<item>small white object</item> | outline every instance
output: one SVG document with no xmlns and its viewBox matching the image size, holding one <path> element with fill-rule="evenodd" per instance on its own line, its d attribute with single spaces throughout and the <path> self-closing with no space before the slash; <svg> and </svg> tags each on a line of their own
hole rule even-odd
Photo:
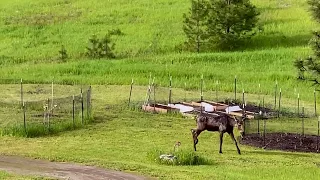
<svg viewBox="0 0 320 180">
<path fill-rule="evenodd" d="M 210 104 L 205 102 L 201 102 L 201 106 L 204 107 L 206 112 L 213 112 L 215 110 L 214 106 Z"/>
<path fill-rule="evenodd" d="M 194 110 L 194 108 L 192 107 L 180 104 L 168 104 L 169 107 L 171 107 L 179 109 L 181 113 L 189 112 Z"/>
<path fill-rule="evenodd" d="M 225 111 L 228 113 L 232 112 L 241 111 L 242 109 L 238 106 L 231 106 L 227 107 Z"/>
</svg>

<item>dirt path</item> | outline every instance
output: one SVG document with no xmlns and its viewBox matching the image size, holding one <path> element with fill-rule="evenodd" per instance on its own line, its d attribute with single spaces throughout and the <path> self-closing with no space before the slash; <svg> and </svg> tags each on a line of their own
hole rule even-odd
<svg viewBox="0 0 320 180">
<path fill-rule="evenodd" d="M 17 174 L 28 175 L 33 175 L 42 176 L 60 179 L 79 180 L 137 180 L 141 180 L 146 179 L 144 177 L 117 171 L 109 170 L 88 166 L 67 163 L 49 162 L 49 161 L 29 159 L 20 157 L 8 156 L 0 156 L 0 170 L 1 170 Z"/>
</svg>

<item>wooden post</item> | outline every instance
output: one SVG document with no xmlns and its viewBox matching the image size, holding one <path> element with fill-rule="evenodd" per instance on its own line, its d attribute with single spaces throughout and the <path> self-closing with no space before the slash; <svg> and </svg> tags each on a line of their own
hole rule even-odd
<svg viewBox="0 0 320 180">
<path fill-rule="evenodd" d="M 51 113 L 53 116 L 54 104 L 54 82 L 52 79 L 52 89 L 51 94 L 52 92 L 51 101 L 52 101 L 51 104 Z"/>
<path fill-rule="evenodd" d="M 48 130 L 50 130 L 50 99 L 49 98 L 47 99 L 48 109 L 47 114 L 48 126 Z M 52 107 L 51 106 L 51 108 L 52 108 Z"/>
<path fill-rule="evenodd" d="M 278 119 L 280 116 L 280 112 L 281 104 L 281 100 L 282 94 L 281 89 L 280 87 L 279 96 L 279 100 L 278 104 L 279 102 L 278 106 L 279 104 L 278 109 Z"/>
<path fill-rule="evenodd" d="M 145 105 L 149 104 L 149 99 L 150 101 L 149 97 L 150 99 L 151 84 L 151 72 L 150 74 L 149 81 L 147 94 L 146 95 L 145 104 L 144 102 Z"/>
<path fill-rule="evenodd" d="M 274 109 L 276 109 L 277 93 L 278 84 L 277 80 L 275 86 L 275 91 L 274 96 L 275 94 L 274 101 Z"/>
<path fill-rule="evenodd" d="M 73 103 L 72 112 L 72 116 L 73 128 L 75 128 L 75 97 L 73 94 L 72 105 Z"/>
<path fill-rule="evenodd" d="M 23 96 L 23 81 L 21 78 L 20 87 L 21 103 L 21 107 L 23 108 L 24 104 L 23 106 L 24 103 L 22 102 L 24 101 Z"/>
<path fill-rule="evenodd" d="M 318 127 L 317 140 L 317 152 L 319 152 L 319 142 L 320 128 L 320 115 L 318 118 Z"/>
<path fill-rule="evenodd" d="M 24 101 L 22 105 L 23 109 L 23 120 L 24 126 L 24 130 L 27 136 L 26 122 L 26 112 L 25 105 Z"/>
<path fill-rule="evenodd" d="M 186 99 L 187 94 L 186 96 L 187 92 L 187 85 L 185 81 L 184 85 L 185 89 L 184 87 L 185 92 L 184 97 L 184 102 L 188 101 Z"/>
<path fill-rule="evenodd" d="M 84 110 L 83 97 L 82 88 L 81 91 L 81 120 L 82 126 L 84 123 Z"/>
<path fill-rule="evenodd" d="M 132 79 L 130 89 L 129 98 L 128 102 L 128 106 L 130 106 L 131 96 L 132 96 L 133 82 L 133 77 Z"/>
<path fill-rule="evenodd" d="M 263 123 L 263 140 L 264 148 L 266 145 L 265 139 L 266 131 L 266 118 L 264 118 Z"/>
<path fill-rule="evenodd" d="M 236 101 L 236 100 L 237 96 L 236 98 L 237 94 L 236 92 L 237 90 L 237 76 L 235 76 L 234 83 L 234 96 L 235 96 L 234 100 Z"/>
<path fill-rule="evenodd" d="M 203 99 L 203 75 L 201 76 L 200 89 L 200 100 L 202 103 Z M 201 108 L 202 110 L 202 105 Z"/>
<path fill-rule="evenodd" d="M 168 100 L 170 105 L 172 102 L 172 76 L 170 76 L 169 85 L 169 99 Z"/>
<path fill-rule="evenodd" d="M 316 95 L 316 91 L 314 88 L 314 112 L 316 118 L 317 116 L 317 106 Z"/>
<path fill-rule="evenodd" d="M 218 102 L 218 79 L 216 82 L 216 89 L 215 87 L 216 95 L 216 102 Z"/>
<path fill-rule="evenodd" d="M 153 85 L 153 91 L 154 95 L 153 93 L 154 99 L 154 114 L 156 112 L 155 108 L 156 104 L 156 86 L 154 82 Z"/>
<path fill-rule="evenodd" d="M 304 137 L 304 107 L 302 107 L 302 117 L 301 115 L 302 121 L 302 134 Z"/>
<path fill-rule="evenodd" d="M 86 115 L 87 119 L 89 119 L 89 105 L 90 107 L 89 102 L 89 96 L 90 90 L 88 87 L 86 100 L 86 105 L 87 117 Z"/>
<path fill-rule="evenodd" d="M 298 118 L 300 116 L 299 112 L 300 114 L 300 96 L 298 92 L 297 103 L 297 114 Z"/>
<path fill-rule="evenodd" d="M 259 104 L 259 108 L 258 109 L 260 113 L 261 109 L 261 86 L 259 82 L 258 88 L 259 86 L 258 94 Z"/>
<path fill-rule="evenodd" d="M 245 101 L 245 97 L 244 90 L 243 88 L 242 95 L 242 103 L 244 106 Z"/>
</svg>

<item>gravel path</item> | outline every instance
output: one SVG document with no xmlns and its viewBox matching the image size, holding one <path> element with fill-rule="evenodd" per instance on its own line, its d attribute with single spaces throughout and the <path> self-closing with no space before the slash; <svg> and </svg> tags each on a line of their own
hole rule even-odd
<svg viewBox="0 0 320 180">
<path fill-rule="evenodd" d="M 143 180 L 148 178 L 140 176 L 122 172 L 110 170 L 89 166 L 67 163 L 63 163 L 53 162 L 42 160 L 29 159 L 20 157 L 12 156 L 0 156 L 0 170 L 1 170 L 17 174 L 28 175 L 33 175 L 42 176 L 60 179 L 79 180 Z"/>
</svg>

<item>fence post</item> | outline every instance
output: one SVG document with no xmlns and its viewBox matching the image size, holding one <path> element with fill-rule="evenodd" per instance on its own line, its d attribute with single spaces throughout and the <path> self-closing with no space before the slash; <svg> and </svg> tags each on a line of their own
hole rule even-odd
<svg viewBox="0 0 320 180">
<path fill-rule="evenodd" d="M 184 102 L 188 101 L 186 100 L 187 92 L 187 83 L 185 81 L 184 86 L 184 92 L 185 90 L 184 98 Z"/>
<path fill-rule="evenodd" d="M 317 140 L 317 152 L 319 152 L 319 141 L 320 127 L 320 115 L 318 118 L 318 127 Z"/>
<path fill-rule="evenodd" d="M 75 128 L 75 97 L 73 94 L 72 105 L 73 105 L 72 108 L 72 118 L 73 128 Z"/>
<path fill-rule="evenodd" d="M 314 88 L 314 109 L 315 117 L 317 117 L 317 108 L 316 105 L 317 107 L 316 95 L 316 91 Z"/>
<path fill-rule="evenodd" d="M 201 77 L 200 88 L 200 100 L 202 103 L 203 99 L 203 83 L 204 85 L 203 73 Z M 202 106 L 201 107 L 202 109 Z"/>
<path fill-rule="evenodd" d="M 278 109 L 278 119 L 280 116 L 280 112 L 281 104 L 281 100 L 282 94 L 281 89 L 280 87 L 279 96 L 279 102 L 278 106 L 279 104 Z"/>
<path fill-rule="evenodd" d="M 237 77 L 235 74 L 234 85 L 234 93 L 235 99 L 233 100 L 237 101 L 236 100 L 237 96 L 236 98 L 237 94 L 236 92 L 237 88 Z"/>
<path fill-rule="evenodd" d="M 265 138 L 266 132 L 266 118 L 264 118 L 263 127 L 263 142 L 265 148 L 266 146 Z"/>
<path fill-rule="evenodd" d="M 132 79 L 130 89 L 129 97 L 128 104 L 128 108 L 130 105 L 131 99 L 133 87 L 133 77 Z"/>
<path fill-rule="evenodd" d="M 52 97 L 51 101 L 52 99 L 51 106 L 51 112 L 53 116 L 54 104 L 54 82 L 52 79 L 52 95 L 51 99 Z"/>
<path fill-rule="evenodd" d="M 47 115 L 48 121 L 48 129 L 50 132 L 50 104 L 49 106 L 50 102 L 50 100 L 48 97 L 47 101 L 48 107 Z M 52 107 L 51 106 L 51 108 L 52 108 Z"/>
<path fill-rule="evenodd" d="M 21 78 L 20 84 L 20 88 L 21 102 L 21 106 L 22 108 L 24 103 L 22 102 L 24 101 L 23 98 L 23 81 Z"/>
<path fill-rule="evenodd" d="M 169 85 L 169 101 L 168 99 L 170 105 L 172 102 L 172 76 L 170 76 L 170 78 L 169 82 L 170 80 Z"/>
<path fill-rule="evenodd" d="M 245 102 L 245 93 L 243 88 L 242 95 L 242 103 L 244 106 Z M 242 107 L 245 108 L 245 106 Z"/>
<path fill-rule="evenodd" d="M 22 105 L 23 109 L 23 120 L 24 126 L 24 130 L 27 136 L 26 123 L 26 112 L 25 105 L 24 101 Z"/>
<path fill-rule="evenodd" d="M 299 112 L 300 114 L 300 96 L 298 92 L 297 103 L 297 108 L 298 106 L 297 111 L 297 116 L 299 117 L 300 116 Z"/>
<path fill-rule="evenodd" d="M 156 112 L 155 108 L 156 104 L 156 86 L 154 82 L 153 85 L 153 89 L 154 95 L 153 93 L 154 99 L 154 114 Z"/>
<path fill-rule="evenodd" d="M 302 116 L 301 114 L 302 122 L 302 134 L 304 137 L 304 107 L 302 107 Z"/>
<path fill-rule="evenodd" d="M 275 87 L 275 91 L 274 104 L 274 108 L 276 111 L 276 104 L 277 98 L 277 94 L 278 82 L 276 81 Z"/>
<path fill-rule="evenodd" d="M 83 97 L 82 88 L 81 91 L 81 120 L 82 126 L 84 123 L 84 110 Z"/>
<path fill-rule="evenodd" d="M 216 95 L 216 102 L 218 102 L 218 79 L 216 82 L 216 89 L 215 87 Z"/>
<path fill-rule="evenodd" d="M 92 93 L 92 88 L 93 87 L 89 86 L 90 91 L 89 96 L 89 114 L 91 117 L 92 110 L 92 106 L 91 101 L 92 101 L 91 97 Z"/>
</svg>

